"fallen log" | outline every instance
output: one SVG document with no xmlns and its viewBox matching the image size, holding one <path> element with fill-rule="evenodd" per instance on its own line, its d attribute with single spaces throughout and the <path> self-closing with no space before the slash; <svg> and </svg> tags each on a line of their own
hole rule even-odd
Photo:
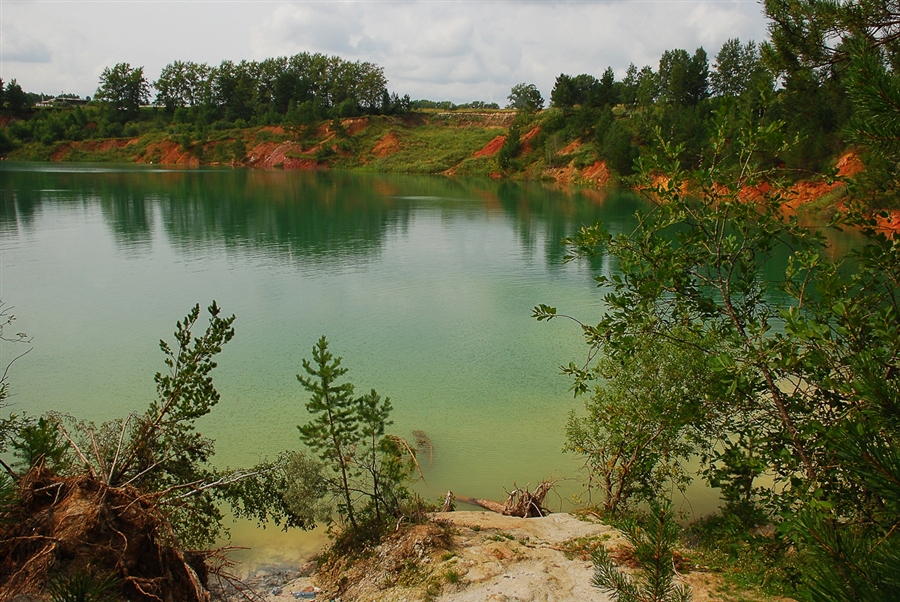
<svg viewBox="0 0 900 602">
<path fill-rule="evenodd" d="M 553 487 L 556 481 L 548 479 L 541 482 L 533 491 L 529 491 L 528 486 L 520 490 L 514 482 L 514 489 L 508 494 L 507 502 L 501 503 L 496 501 L 457 495 L 456 499 L 464 503 L 475 505 L 500 514 L 525 518 L 545 516 L 551 512 L 543 506 L 544 499 Z"/>
</svg>

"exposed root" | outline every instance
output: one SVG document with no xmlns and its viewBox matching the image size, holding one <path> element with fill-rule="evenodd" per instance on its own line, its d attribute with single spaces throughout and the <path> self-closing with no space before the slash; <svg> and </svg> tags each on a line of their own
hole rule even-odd
<svg viewBox="0 0 900 602">
<path fill-rule="evenodd" d="M 52 578 L 68 578 L 82 572 L 117 578 L 120 597 L 134 601 L 174 602 L 179 601 L 206 602 L 210 599 L 206 587 L 208 576 L 203 554 L 179 551 L 169 523 L 156 505 L 155 500 L 143 497 L 131 486 L 110 487 L 98 477 L 86 475 L 60 479 L 41 466 L 36 466 L 18 482 L 17 503 L 1 518 L 10 519 L 0 524 L 0 602 L 28 596 L 43 596 Z"/>
</svg>

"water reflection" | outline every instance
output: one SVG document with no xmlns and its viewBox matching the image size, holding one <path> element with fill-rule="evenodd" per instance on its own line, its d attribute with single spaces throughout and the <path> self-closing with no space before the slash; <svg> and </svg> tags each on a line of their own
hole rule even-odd
<svg viewBox="0 0 900 602">
<path fill-rule="evenodd" d="M 323 261 L 332 255 L 364 257 L 379 253 L 389 232 L 406 233 L 415 208 L 439 212 L 443 217 L 479 218 L 485 214 L 508 220 L 524 249 L 532 253 L 541 240 L 548 265 L 561 265 L 565 249 L 558 242 L 583 224 L 590 224 L 602 218 L 615 231 L 628 221 L 639 201 L 629 193 L 567 192 L 538 184 L 501 181 L 325 172 L 299 172 L 215 169 L 198 170 L 74 167 L 52 169 L 42 164 L 5 164 L 0 167 L 0 227 L 8 231 L 28 230 L 47 202 L 69 206 L 97 203 L 122 252 L 140 253 L 141 247 L 152 245 L 155 218 L 172 245 L 185 254 L 203 252 L 211 242 L 220 242 L 230 249 L 247 249 L 284 258 L 304 257 Z"/>
</svg>

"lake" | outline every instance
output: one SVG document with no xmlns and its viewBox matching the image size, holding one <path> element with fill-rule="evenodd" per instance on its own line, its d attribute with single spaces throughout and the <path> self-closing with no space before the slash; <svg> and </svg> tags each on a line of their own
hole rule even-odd
<svg viewBox="0 0 900 602">
<path fill-rule="evenodd" d="M 236 313 L 236 337 L 222 352 L 214 375 L 222 400 L 199 429 L 217 440 L 217 464 L 243 467 L 299 444 L 296 425 L 306 421 L 306 393 L 295 379 L 316 340 L 324 334 L 359 392 L 375 388 L 394 403 L 392 432 L 412 440 L 412 430 L 424 430 L 434 445 L 433 457 L 421 458 L 426 479 L 416 486 L 422 496 L 436 500 L 449 489 L 466 496 L 505 499 L 504 490 L 550 477 L 567 477 L 550 506 L 565 510 L 583 489 L 577 479 L 579 460 L 562 452 L 567 414 L 582 403 L 573 399 L 558 366 L 587 357 L 578 327 L 563 320 L 540 324 L 530 316 L 532 307 L 544 302 L 588 321 L 598 321 L 604 307 L 592 276 L 612 269 L 601 261 L 565 263 L 561 238 L 601 219 L 612 231 L 630 230 L 641 201 L 630 192 L 560 190 L 536 183 L 343 173 L 18 163 L 0 163 L 0 297 L 17 314 L 15 329 L 33 336 L 33 350 L 13 365 L 10 376 L 12 410 L 35 415 L 51 409 L 98 422 L 143 410 L 155 395 L 153 373 L 165 369 L 158 339 L 172 340 L 173 325 L 195 304 L 216 301 L 226 314 Z M 254 546 L 240 556 L 252 562 L 293 562 L 322 540 L 322 534 L 285 533 L 241 523 L 233 527 L 232 544 Z M 5 364 L 19 349 L 3 342 L 0 353 Z M 715 503 L 709 495 L 690 509 L 698 513 Z"/>
</svg>

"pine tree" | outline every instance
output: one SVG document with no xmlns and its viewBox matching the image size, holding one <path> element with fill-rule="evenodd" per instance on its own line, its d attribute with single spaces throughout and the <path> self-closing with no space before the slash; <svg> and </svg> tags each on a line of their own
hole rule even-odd
<svg viewBox="0 0 900 602">
<path fill-rule="evenodd" d="M 351 483 L 355 470 L 352 462 L 351 448 L 358 437 L 359 428 L 357 404 L 353 397 L 353 385 L 348 382 L 342 383 L 338 382 L 348 371 L 341 366 L 342 357 L 336 357 L 329 352 L 326 337 L 322 336 L 313 348 L 313 362 L 304 359 L 302 363 L 308 376 L 297 375 L 298 380 L 311 395 L 306 407 L 312 417 L 312 421 L 298 426 L 301 441 L 316 453 L 340 478 L 340 488 L 343 501 L 338 510 L 346 516 L 353 528 L 358 528 L 354 514 Z"/>
</svg>

